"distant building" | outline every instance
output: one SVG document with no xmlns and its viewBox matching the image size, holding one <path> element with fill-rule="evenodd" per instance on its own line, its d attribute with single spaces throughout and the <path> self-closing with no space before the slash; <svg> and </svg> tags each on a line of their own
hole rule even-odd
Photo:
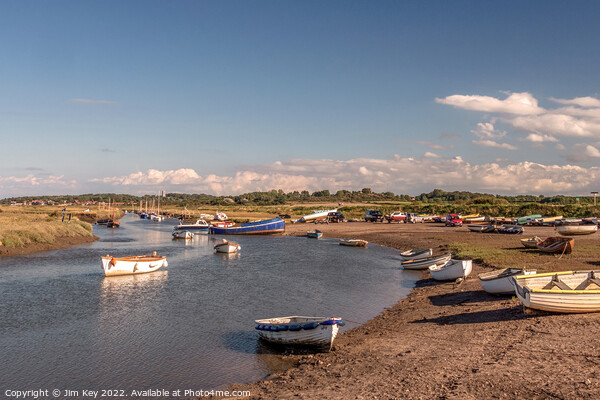
<svg viewBox="0 0 600 400">
<path fill-rule="evenodd" d="M 167 191 L 163 190 L 161 191 L 161 195 L 163 198 L 166 197 L 166 192 Z"/>
</svg>

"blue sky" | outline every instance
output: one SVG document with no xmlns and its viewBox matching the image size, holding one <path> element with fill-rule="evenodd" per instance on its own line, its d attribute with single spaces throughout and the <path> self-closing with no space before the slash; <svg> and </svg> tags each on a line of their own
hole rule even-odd
<svg viewBox="0 0 600 400">
<path fill-rule="evenodd" d="M 160 190 L 230 194 L 259 190 L 328 190 L 371 188 L 378 191 L 415 194 L 436 188 L 501 193 L 585 194 L 600 187 L 600 103 L 598 99 L 600 26 L 596 23 L 600 3 L 544 1 L 512 2 L 400 2 L 162 1 L 51 1 L 0 3 L 0 34 L 2 41 L 0 69 L 0 196 L 100 192 L 155 193 Z"/>
</svg>

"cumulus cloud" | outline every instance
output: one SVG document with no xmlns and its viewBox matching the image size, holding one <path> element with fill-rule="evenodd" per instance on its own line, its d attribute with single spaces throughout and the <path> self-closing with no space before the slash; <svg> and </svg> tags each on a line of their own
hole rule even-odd
<svg viewBox="0 0 600 400">
<path fill-rule="evenodd" d="M 600 100 L 592 97 L 582 97 L 570 99 L 559 99 L 551 97 L 550 100 L 561 104 L 570 105 L 575 105 L 586 108 L 600 108 Z"/>
<path fill-rule="evenodd" d="M 588 144 L 585 148 L 584 154 L 590 157 L 594 157 L 595 158 L 600 157 L 600 152 L 596 147 L 589 145 Z"/>
<path fill-rule="evenodd" d="M 536 143 L 549 142 L 557 142 L 558 140 L 552 136 L 544 134 L 540 134 L 532 133 L 527 136 L 524 140 Z"/>
<path fill-rule="evenodd" d="M 523 115 L 535 115 L 543 113 L 545 110 L 538 106 L 538 101 L 530 93 L 525 92 L 521 93 L 512 93 L 505 99 L 501 100 L 490 96 L 472 95 L 453 95 L 442 98 L 436 98 L 435 101 L 441 104 L 451 105 L 455 107 L 469 110 L 508 114 Z"/>
<path fill-rule="evenodd" d="M 516 150 L 517 148 L 516 146 L 506 143 L 500 143 L 490 140 L 473 140 L 472 143 L 479 146 L 501 148 L 511 150 Z"/>
<path fill-rule="evenodd" d="M 77 183 L 75 180 L 71 180 L 65 179 L 64 175 L 54 176 L 56 175 L 44 175 L 40 176 L 32 174 L 24 176 L 0 176 L 0 190 L 3 195 L 10 196 L 45 194 L 55 194 L 64 193 L 65 189 L 70 189 L 75 187 Z"/>
</svg>

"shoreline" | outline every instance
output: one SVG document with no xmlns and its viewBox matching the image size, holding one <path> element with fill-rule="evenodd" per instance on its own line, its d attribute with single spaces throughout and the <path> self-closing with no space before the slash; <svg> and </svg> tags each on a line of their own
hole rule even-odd
<svg viewBox="0 0 600 400">
<path fill-rule="evenodd" d="M 560 314 L 526 311 L 515 297 L 498 297 L 486 294 L 480 286 L 476 275 L 493 269 L 474 262 L 471 276 L 460 284 L 435 282 L 426 270 L 408 296 L 365 323 L 338 336 L 330 353 L 294 356 L 297 365 L 253 383 L 229 385 L 228 390 L 245 390 L 251 393 L 250 399 L 270 399 L 293 398 L 307 399 L 370 398 L 402 399 L 443 398 L 478 399 L 485 398 L 596 398 L 600 383 L 600 328 L 597 314 Z M 345 223 L 324 225 L 302 224 L 286 226 L 286 236 L 303 236 L 307 230 L 320 229 L 326 237 L 365 239 L 374 243 L 400 249 L 432 247 L 435 254 L 444 251 L 457 236 L 477 240 L 515 241 L 524 236 L 508 238 L 504 235 L 489 236 L 443 228 L 388 224 Z M 550 269 L 569 269 L 567 265 L 552 257 L 545 257 L 540 262 L 553 264 Z"/>
<path fill-rule="evenodd" d="M 92 235 L 90 236 L 67 236 L 57 237 L 54 243 L 33 243 L 24 247 L 14 247 L 0 246 L 0 257 L 6 257 L 24 255 L 47 251 L 63 249 L 86 243 L 91 243 L 100 239 L 98 236 Z"/>
</svg>

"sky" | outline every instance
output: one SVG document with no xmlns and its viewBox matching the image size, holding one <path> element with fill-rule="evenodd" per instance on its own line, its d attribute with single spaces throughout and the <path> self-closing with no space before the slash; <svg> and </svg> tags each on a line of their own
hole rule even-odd
<svg viewBox="0 0 600 400">
<path fill-rule="evenodd" d="M 277 189 L 286 191 L 357 190 L 368 187 L 375 191 L 416 195 L 437 188 L 503 194 L 585 195 L 600 189 L 600 23 L 600 3 L 591 1 L 234 1 L 47 1 L 0 2 L 0 167 L 0 198 L 30 195 L 105 193 L 156 194 L 160 191 L 228 195 Z"/>
</svg>

